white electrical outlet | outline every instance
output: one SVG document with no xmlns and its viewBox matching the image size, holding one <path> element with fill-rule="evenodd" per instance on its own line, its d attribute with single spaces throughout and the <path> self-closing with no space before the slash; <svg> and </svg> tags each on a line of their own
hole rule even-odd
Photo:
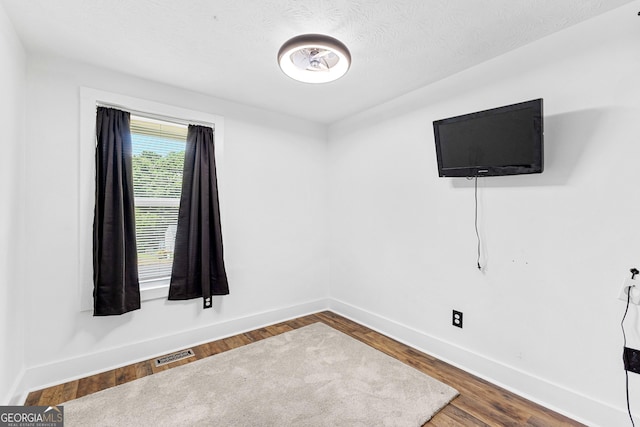
<svg viewBox="0 0 640 427">
<path fill-rule="evenodd" d="M 625 278 L 622 288 L 619 295 L 619 299 L 626 302 L 628 298 L 628 292 L 630 297 L 629 298 L 630 303 L 637 305 L 640 305 L 640 280 L 636 280 L 629 278 Z"/>
</svg>

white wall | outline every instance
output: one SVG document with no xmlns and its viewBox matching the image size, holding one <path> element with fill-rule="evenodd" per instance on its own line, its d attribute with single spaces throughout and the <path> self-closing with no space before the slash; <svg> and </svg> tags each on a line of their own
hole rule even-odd
<svg viewBox="0 0 640 427">
<path fill-rule="evenodd" d="M 215 338 L 321 309 L 326 306 L 326 184 L 326 129 L 315 124 L 89 66 L 58 59 L 35 56 L 29 58 L 27 83 L 26 214 L 29 267 L 25 279 L 29 301 L 24 308 L 28 320 L 24 359 L 29 368 L 22 384 L 22 388 L 33 388 L 148 357 L 196 342 Z M 79 249 L 79 146 L 93 141 L 79 141 L 79 113 L 80 87 L 88 87 L 224 116 L 225 120 L 224 177 L 220 190 L 226 264 L 230 285 L 230 296 L 214 297 L 214 310 L 202 310 L 202 301 L 170 302 L 161 299 L 143 302 L 141 310 L 117 317 L 92 317 L 92 312 L 79 312 L 78 286 L 93 286 L 89 283 L 79 283 L 78 253 Z"/>
<path fill-rule="evenodd" d="M 24 280 L 19 273 L 20 256 L 22 244 L 20 215 L 22 211 L 21 193 L 23 189 L 21 182 L 23 176 L 24 136 L 24 97 L 26 77 L 26 55 L 6 14 L 4 8 L 0 5 L 0 130 L 2 128 L 0 166 L 0 250 L 0 404 L 6 404 L 15 389 L 20 373 L 23 369 L 24 339 L 22 303 Z"/>
<path fill-rule="evenodd" d="M 596 425 L 627 425 L 620 324 L 625 304 L 616 298 L 630 267 L 640 266 L 640 109 L 639 2 L 626 6 L 338 123 L 329 129 L 329 180 L 331 277 L 330 296 L 336 309 L 534 399 Z M 479 184 L 479 206 L 484 270 L 477 271 L 474 223 L 474 190 L 472 181 L 438 177 L 432 126 L 434 120 L 540 97 L 544 98 L 546 167 L 542 175 L 482 178 Z M 640 349 L 638 307 L 632 307 L 627 321 L 628 345 Z M 640 417 L 640 376 L 631 373 L 633 411 Z M 451 309 L 464 311 L 464 330 L 451 326 Z"/>
</svg>

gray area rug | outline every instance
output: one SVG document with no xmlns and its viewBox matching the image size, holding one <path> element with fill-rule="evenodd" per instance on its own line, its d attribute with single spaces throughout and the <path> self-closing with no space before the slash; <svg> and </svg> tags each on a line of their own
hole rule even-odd
<svg viewBox="0 0 640 427">
<path fill-rule="evenodd" d="M 322 323 L 317 323 L 266 339 L 64 403 L 65 426 L 302 426 L 420 426 L 459 394 L 456 390 Z"/>
</svg>

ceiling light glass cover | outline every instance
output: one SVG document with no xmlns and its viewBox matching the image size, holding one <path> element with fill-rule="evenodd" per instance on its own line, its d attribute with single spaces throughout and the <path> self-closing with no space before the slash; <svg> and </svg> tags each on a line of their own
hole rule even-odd
<svg viewBox="0 0 640 427">
<path fill-rule="evenodd" d="M 351 59 L 350 52 L 344 44 L 333 38 L 325 35 L 307 34 L 295 37 L 287 41 L 280 49 L 278 53 L 278 60 L 280 67 L 285 74 L 296 80 L 309 83 L 326 83 L 342 77 L 349 70 Z"/>
</svg>

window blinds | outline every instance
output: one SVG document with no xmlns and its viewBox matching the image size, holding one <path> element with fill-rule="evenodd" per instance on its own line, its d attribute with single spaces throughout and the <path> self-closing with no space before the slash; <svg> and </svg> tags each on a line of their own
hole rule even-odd
<svg viewBox="0 0 640 427">
<path fill-rule="evenodd" d="M 148 282 L 171 278 L 171 273 L 182 182 L 182 177 L 187 130 L 187 126 L 131 115 L 131 122 L 133 182 L 134 183 L 136 238 L 138 256 L 139 278 L 142 287 Z"/>
</svg>

